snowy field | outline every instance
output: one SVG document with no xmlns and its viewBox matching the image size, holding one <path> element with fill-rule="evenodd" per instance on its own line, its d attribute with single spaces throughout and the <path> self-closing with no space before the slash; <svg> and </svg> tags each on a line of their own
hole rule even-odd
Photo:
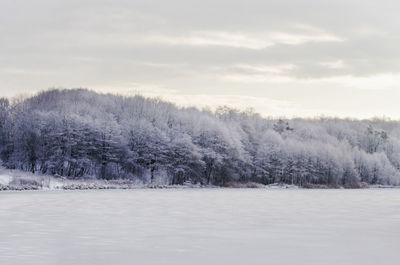
<svg viewBox="0 0 400 265">
<path fill-rule="evenodd" d="M 400 261 L 400 189 L 336 190 L 301 190 L 221 189 L 175 189 L 169 190 L 38 191 L 16 192 L 0 192 L 0 264 L 15 265 L 39 265 L 137 264 L 141 265 L 152 264 L 185 265 L 198 264 L 242 264 L 333 265 L 397 265 Z"/>
</svg>

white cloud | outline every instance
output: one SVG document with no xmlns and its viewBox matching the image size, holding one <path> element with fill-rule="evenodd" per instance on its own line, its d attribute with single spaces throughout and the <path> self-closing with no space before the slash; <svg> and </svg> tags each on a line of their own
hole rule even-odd
<svg viewBox="0 0 400 265">
<path fill-rule="evenodd" d="M 346 87 L 359 89 L 376 90 L 398 88 L 400 88 L 400 73 L 383 73 L 367 76 L 353 76 L 349 75 L 339 76 L 329 78 L 317 79 L 309 80 L 315 82 L 330 82 L 340 84 Z"/>
<path fill-rule="evenodd" d="M 146 36 L 144 39 L 145 42 L 150 43 L 173 45 L 204 46 L 221 46 L 237 48 L 243 48 L 259 50 L 272 46 L 280 44 L 293 45 L 299 45 L 310 42 L 341 42 L 343 39 L 331 34 L 329 34 L 321 30 L 317 30 L 314 29 L 307 32 L 292 33 L 275 31 L 271 32 L 246 33 L 238 32 L 212 31 L 196 31 L 178 35 L 155 34 Z"/>
<path fill-rule="evenodd" d="M 274 42 L 276 44 L 298 45 L 303 44 L 309 42 L 340 42 L 344 40 L 340 38 L 339 37 L 322 32 L 309 34 L 297 34 L 281 32 L 274 32 L 269 35 L 269 36 Z"/>
<path fill-rule="evenodd" d="M 222 81 L 234 82 L 245 83 L 282 83 L 293 82 L 296 80 L 292 77 L 288 76 L 273 75 L 265 74 L 257 74 L 237 73 L 234 73 L 230 74 L 226 74 L 219 76 Z"/>
<path fill-rule="evenodd" d="M 345 63 L 341 60 L 338 60 L 334 61 L 329 61 L 320 63 L 320 65 L 326 67 L 330 69 L 341 69 L 346 67 Z"/>
<path fill-rule="evenodd" d="M 292 64 L 285 64 L 273 65 L 253 64 L 237 64 L 233 67 L 242 70 L 256 73 L 277 74 L 282 74 L 288 71 L 292 70 L 296 68 L 296 66 Z"/>
<path fill-rule="evenodd" d="M 262 49 L 274 45 L 274 43 L 267 39 L 257 38 L 240 33 L 221 32 L 213 31 L 207 32 L 194 32 L 182 35 L 175 36 L 171 35 L 152 35 L 145 38 L 145 41 L 152 43 L 157 43 L 171 45 L 178 45 L 201 46 L 222 46 L 238 48 L 242 48 L 253 49 L 257 50 Z"/>
<path fill-rule="evenodd" d="M 319 78 L 299 78 L 291 74 L 276 70 L 274 71 L 267 72 L 269 71 L 249 73 L 248 72 L 236 73 L 228 73 L 220 75 L 220 79 L 228 82 L 251 83 L 271 83 L 307 85 L 308 84 L 318 85 L 323 89 L 327 84 L 332 85 L 339 85 L 342 87 L 364 90 L 376 90 L 400 88 L 400 73 L 383 73 L 366 76 L 342 75 Z M 337 68 L 341 65 L 330 65 Z"/>
</svg>

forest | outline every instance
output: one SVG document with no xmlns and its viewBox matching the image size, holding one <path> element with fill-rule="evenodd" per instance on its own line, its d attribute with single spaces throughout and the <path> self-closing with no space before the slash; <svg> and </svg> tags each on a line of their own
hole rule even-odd
<svg viewBox="0 0 400 265">
<path fill-rule="evenodd" d="M 282 183 L 301 186 L 314 185 L 325 185 L 333 187 L 356 187 L 367 184 L 400 185 L 400 122 L 387 119 L 358 120 L 321 117 L 312 119 L 299 118 L 281 119 L 264 117 L 251 110 L 241 111 L 226 107 L 220 107 L 214 111 L 180 107 L 160 99 L 99 93 L 84 89 L 51 89 L 31 97 L 10 99 L 0 98 L 0 163 L 7 168 L 74 179 L 127 179 L 169 185 L 188 183 L 208 185 L 223 185 L 230 182 L 253 182 L 265 184 Z"/>
</svg>

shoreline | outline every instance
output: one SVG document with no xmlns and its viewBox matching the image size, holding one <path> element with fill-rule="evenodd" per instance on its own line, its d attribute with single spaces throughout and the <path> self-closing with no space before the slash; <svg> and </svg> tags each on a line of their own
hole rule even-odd
<svg viewBox="0 0 400 265">
<path fill-rule="evenodd" d="M 243 185 L 237 186 L 227 186 L 205 185 L 162 185 L 150 184 L 144 185 L 105 183 L 100 184 L 98 183 L 74 183 L 56 187 L 47 187 L 31 185 L 14 186 L 12 185 L 0 185 L 0 192 L 15 191 L 52 191 L 93 190 L 143 190 L 166 189 L 208 189 L 238 189 L 273 190 L 349 190 L 357 190 L 380 189 L 400 189 L 400 186 L 376 185 L 371 185 L 357 188 L 333 187 L 302 187 L 293 185 L 279 184 L 264 185 L 260 184 L 256 186 L 245 183 L 240 183 Z"/>
<path fill-rule="evenodd" d="M 376 184 L 372 185 L 362 182 L 347 186 L 336 185 L 314 184 L 307 183 L 301 186 L 283 183 L 263 184 L 249 181 L 249 182 L 232 181 L 219 185 L 204 184 L 187 182 L 180 184 L 171 185 L 160 182 L 148 183 L 149 180 L 128 179 L 103 180 L 90 178 L 82 179 L 70 179 L 63 177 L 58 177 L 47 175 L 34 174 L 17 170 L 11 170 L 0 167 L 0 191 L 20 191 L 41 190 L 45 191 L 62 190 L 108 190 L 117 189 L 121 190 L 148 189 L 214 189 L 264 189 L 268 190 L 281 189 L 322 189 L 326 190 L 349 189 L 393 189 L 400 188 L 400 186 L 396 186 Z"/>
</svg>

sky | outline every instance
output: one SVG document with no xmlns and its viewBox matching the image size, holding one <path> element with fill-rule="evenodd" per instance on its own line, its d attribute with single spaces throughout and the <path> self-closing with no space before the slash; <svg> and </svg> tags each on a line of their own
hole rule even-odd
<svg viewBox="0 0 400 265">
<path fill-rule="evenodd" d="M 245 0 L 205 0 L 199 1 L 185 0 L 0 0 L 0 96 L 12 97 L 31 94 L 50 88 L 87 88 L 102 92 L 109 92 L 127 95 L 141 94 L 146 96 L 162 98 L 182 106 L 214 107 L 224 105 L 241 109 L 251 108 L 265 116 L 312 117 L 323 115 L 328 116 L 366 118 L 378 116 L 400 120 L 400 36 L 399 1 L 323 0 Z"/>
</svg>

